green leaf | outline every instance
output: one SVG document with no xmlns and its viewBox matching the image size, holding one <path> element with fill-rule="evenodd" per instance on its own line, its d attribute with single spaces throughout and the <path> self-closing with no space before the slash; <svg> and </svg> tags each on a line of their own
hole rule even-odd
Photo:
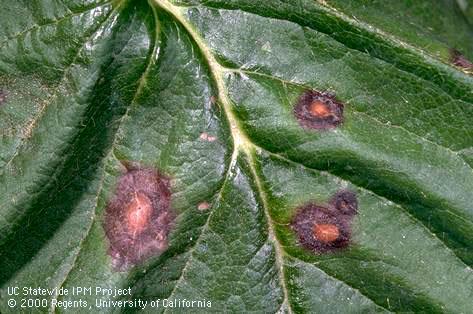
<svg viewBox="0 0 473 314">
<path fill-rule="evenodd" d="M 105 1 L 5 0 L 0 15 L 0 312 L 134 312 L 140 309 L 130 306 L 101 307 L 95 301 L 148 301 L 147 312 L 189 312 L 184 306 L 151 308 L 151 300 L 210 300 L 211 308 L 192 309 L 201 312 L 314 313 L 419 312 L 470 313 L 473 305 L 473 78 L 469 68 L 452 65 L 452 48 L 461 52 L 466 59 L 473 60 L 473 31 L 467 1 L 435 1 L 191 0 Z M 165 251 L 124 271 L 112 267 L 108 238 L 103 228 L 107 203 L 112 199 L 120 176 L 129 162 L 157 169 L 170 178 L 172 210 L 176 217 Z M 352 223 L 352 239 L 346 249 L 320 254 L 303 248 L 290 225 L 299 207 L 308 203 L 327 204 L 336 192 L 345 189 L 356 192 L 359 210 Z M 344 104 L 343 123 L 330 131 L 302 128 L 294 116 L 294 105 L 306 90 L 327 91 Z M 69 295 L 9 295 L 9 287 L 67 288 Z M 96 295 L 95 287 L 131 289 L 131 296 Z M 92 294 L 72 295 L 75 287 L 92 287 Z M 23 298 L 39 302 L 32 308 L 21 308 Z M 10 298 L 18 303 L 11 308 Z"/>
</svg>

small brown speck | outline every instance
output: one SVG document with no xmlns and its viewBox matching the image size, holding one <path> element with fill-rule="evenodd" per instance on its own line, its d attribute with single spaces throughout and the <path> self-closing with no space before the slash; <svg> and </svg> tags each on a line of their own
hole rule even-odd
<svg viewBox="0 0 473 314">
<path fill-rule="evenodd" d="M 202 202 L 198 204 L 197 209 L 201 211 L 202 211 L 206 210 L 210 208 L 210 204 L 207 202 Z"/>
<path fill-rule="evenodd" d="M 215 105 L 217 101 L 217 98 L 215 96 L 211 96 L 210 99 L 210 103 L 213 105 Z"/>
<path fill-rule="evenodd" d="M 212 142 L 216 140 L 216 137 L 214 136 L 212 136 L 205 132 L 204 132 L 202 133 L 201 133 L 199 137 L 200 139 L 205 141 Z"/>
<path fill-rule="evenodd" d="M 7 94 L 6 91 L 5 91 L 2 89 L 0 89 L 0 105 L 2 105 L 6 102 L 7 98 Z"/>
</svg>

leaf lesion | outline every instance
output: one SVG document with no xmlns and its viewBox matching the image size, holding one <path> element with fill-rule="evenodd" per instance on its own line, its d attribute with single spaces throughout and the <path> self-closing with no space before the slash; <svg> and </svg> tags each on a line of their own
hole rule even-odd
<svg viewBox="0 0 473 314">
<path fill-rule="evenodd" d="M 431 144 L 439 148 L 447 151 L 455 157 L 460 157 L 460 152 L 467 148 L 456 149 L 438 142 L 433 139 L 426 138 L 424 134 L 420 134 L 407 128 L 400 123 L 391 123 L 364 111 L 357 109 L 356 106 L 350 105 L 349 110 L 355 114 L 366 117 L 373 121 L 376 124 L 378 124 L 384 128 L 388 128 L 399 129 L 426 143 Z M 225 68 L 224 70 L 228 73 L 236 73 L 246 76 L 253 76 L 271 80 L 281 83 L 284 88 L 287 86 L 293 87 L 308 91 L 314 89 L 310 85 L 299 82 L 287 80 L 278 76 L 274 76 L 261 72 L 245 69 Z M 431 110 L 437 110 L 440 106 L 441 105 L 428 109 Z M 441 106 L 446 106 L 450 103 L 443 103 Z M 449 95 L 448 95 L 452 100 L 453 102 L 454 98 Z M 350 103 L 350 99 L 346 102 Z M 465 112 L 460 114 L 466 114 Z"/>
</svg>

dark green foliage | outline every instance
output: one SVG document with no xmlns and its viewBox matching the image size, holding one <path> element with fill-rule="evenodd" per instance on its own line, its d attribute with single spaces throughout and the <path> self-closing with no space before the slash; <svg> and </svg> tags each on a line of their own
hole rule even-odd
<svg viewBox="0 0 473 314">
<path fill-rule="evenodd" d="M 391 312 L 470 313 L 473 307 L 473 76 L 465 65 L 473 59 L 471 8 L 458 7 L 456 1 L 234 0 L 67 0 L 3 0 L 0 15 L 0 313 L 16 313 L 22 309 L 8 307 L 7 287 L 104 287 L 131 288 L 132 295 L 119 297 L 88 295 L 80 297 L 98 312 L 136 312 L 138 308 L 95 308 L 95 300 L 133 300 L 182 299 L 211 301 L 212 307 L 201 312 L 236 313 L 356 313 Z M 128 162 L 149 169 L 159 169 L 169 180 L 170 207 L 175 219 L 165 249 L 128 269 L 115 269 L 108 251 L 110 244 L 103 226 L 107 208 Z M 349 217 L 349 241 L 336 250 L 328 252 L 303 249 L 291 224 L 298 208 L 307 204 L 345 209 Z M 322 128 L 303 127 L 295 114 L 296 103 L 306 91 L 317 91 L 331 99 L 338 123 Z M 338 191 L 353 191 L 357 205 L 342 207 Z M 48 295 L 48 305 L 37 312 L 77 312 L 52 305 Z M 184 308 L 160 308 L 148 312 L 186 312 Z M 452 51 L 461 51 L 462 63 L 452 60 Z M 78 296 L 59 296 L 58 301 L 75 301 Z"/>
</svg>

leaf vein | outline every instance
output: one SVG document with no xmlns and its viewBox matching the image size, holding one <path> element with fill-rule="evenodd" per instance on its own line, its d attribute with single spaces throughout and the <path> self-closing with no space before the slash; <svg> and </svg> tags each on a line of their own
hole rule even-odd
<svg viewBox="0 0 473 314">
<path fill-rule="evenodd" d="M 111 3 L 112 2 L 105 2 L 96 6 L 88 7 L 85 10 L 79 11 L 64 15 L 64 16 L 54 20 L 47 22 L 43 24 L 36 24 L 31 27 L 24 30 L 16 33 L 8 37 L 0 43 L 0 49 L 4 47 L 6 43 L 21 36 L 25 34 L 33 31 L 40 28 L 44 27 L 58 24 L 63 21 L 69 18 L 73 18 L 74 17 L 91 11 L 99 7 L 102 7 Z"/>
<path fill-rule="evenodd" d="M 467 269 L 473 271 L 473 269 L 457 256 L 457 254 L 449 247 L 434 233 L 421 221 L 416 218 L 406 209 L 401 205 L 388 199 L 385 197 L 373 191 L 367 189 L 348 180 L 352 184 L 358 188 L 364 191 L 371 193 L 381 199 L 397 207 L 413 221 L 417 225 L 421 226 L 431 237 L 437 241 L 460 263 Z M 268 150 L 255 144 L 254 145 L 258 149 L 267 153 L 268 154 L 288 163 L 299 166 L 306 170 L 317 174 L 321 173 L 326 175 L 335 176 L 341 180 L 346 181 L 346 179 L 341 178 L 334 174 L 329 171 L 320 170 L 313 168 L 307 166 L 301 163 L 294 161 L 283 156 L 279 154 Z"/>
</svg>

